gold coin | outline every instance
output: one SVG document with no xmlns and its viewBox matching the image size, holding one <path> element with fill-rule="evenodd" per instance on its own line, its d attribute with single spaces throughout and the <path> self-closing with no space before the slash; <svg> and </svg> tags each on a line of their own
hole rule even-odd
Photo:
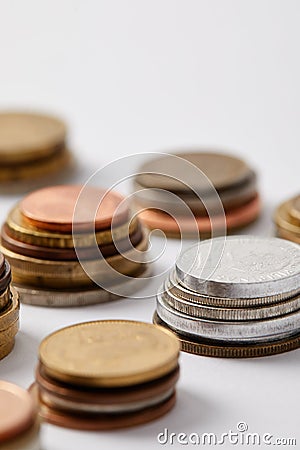
<svg viewBox="0 0 300 450">
<path fill-rule="evenodd" d="M 10 354 L 14 346 L 15 341 L 13 338 L 12 340 L 8 342 L 3 345 L 0 346 L 0 360 L 7 356 L 9 354 Z"/>
<path fill-rule="evenodd" d="M 65 148 L 60 151 L 55 153 L 47 158 L 33 162 L 29 165 L 21 165 L 9 167 L 1 168 L 0 173 L 0 182 L 9 182 L 16 181 L 29 180 L 39 178 L 43 176 L 48 176 L 63 169 L 70 164 L 72 160 L 72 154 Z"/>
<path fill-rule="evenodd" d="M 13 323 L 17 321 L 19 316 L 19 296 L 17 291 L 13 288 L 11 288 L 12 297 L 11 301 L 8 306 L 5 310 L 1 312 L 0 317 L 0 331 L 5 330 L 10 327 Z"/>
<path fill-rule="evenodd" d="M 19 209 L 19 204 L 16 207 L 12 209 L 8 215 L 6 222 L 12 237 L 25 243 L 32 245 L 61 248 L 74 248 L 74 242 L 76 243 L 76 247 L 91 247 L 95 242 L 95 238 L 98 245 L 105 245 L 125 238 L 136 230 L 138 225 L 138 220 L 135 218 L 129 223 L 93 234 L 79 234 L 72 236 L 72 234 L 53 233 L 40 230 L 26 222 L 26 225 Z"/>
<path fill-rule="evenodd" d="M 281 238 L 289 240 L 296 243 L 300 244 L 300 234 L 298 234 L 292 233 L 282 228 L 278 227 L 277 228 L 277 236 Z"/>
<path fill-rule="evenodd" d="M 62 121 L 56 118 L 44 115 L 37 114 L 12 112 L 0 113 L 0 152 L 1 162 L 6 164 L 25 163 L 23 162 L 33 161 L 37 158 L 43 156 L 47 156 L 53 152 L 53 149 L 64 142 L 66 137 L 66 126 Z"/>
<path fill-rule="evenodd" d="M 233 345 L 219 344 L 210 342 L 210 343 L 200 339 L 196 341 L 191 338 L 175 333 L 180 340 L 181 348 L 182 351 L 193 354 L 203 356 L 225 358 L 249 358 L 269 356 L 293 350 L 300 347 L 300 334 L 291 337 L 284 340 L 250 345 Z M 154 324 L 160 325 L 164 327 L 168 330 L 168 326 L 162 321 L 155 312 L 153 319 Z"/>
<path fill-rule="evenodd" d="M 299 195 L 293 199 L 292 202 L 291 206 L 290 215 L 296 220 L 300 228 L 300 195 Z"/>
<path fill-rule="evenodd" d="M 77 385 L 104 387 L 116 387 L 127 386 L 154 380 L 167 374 L 177 367 L 179 351 L 179 342 L 173 333 L 151 324 L 132 321 L 109 320 L 83 323 L 64 328 L 48 336 L 42 341 L 39 351 L 39 358 L 44 367 L 47 374 L 58 380 Z"/>
<path fill-rule="evenodd" d="M 291 233 L 300 234 L 300 226 L 292 222 L 290 213 L 292 206 L 292 202 L 293 201 L 289 200 L 279 205 L 279 206 L 275 212 L 275 216 L 274 219 L 275 223 L 278 227 L 287 231 Z"/>
<path fill-rule="evenodd" d="M 10 292 L 10 288 L 8 287 L 0 296 L 0 313 L 1 315 L 1 311 L 5 309 L 7 307 L 10 300 L 11 295 Z"/>
<path fill-rule="evenodd" d="M 7 344 L 7 343 L 12 341 L 16 335 L 19 329 L 19 319 L 18 319 L 12 323 L 8 328 L 4 330 L 0 330 L 0 346 L 3 345 Z"/>
</svg>

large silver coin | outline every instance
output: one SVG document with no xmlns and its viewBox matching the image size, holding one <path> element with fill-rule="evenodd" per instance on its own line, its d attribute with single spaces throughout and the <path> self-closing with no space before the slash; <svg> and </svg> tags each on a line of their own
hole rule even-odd
<svg viewBox="0 0 300 450">
<path fill-rule="evenodd" d="M 269 339 L 282 339 L 300 331 L 300 310 L 293 313 L 267 320 L 258 320 L 238 322 L 207 320 L 189 316 L 171 308 L 159 293 L 157 296 L 157 314 L 170 328 L 177 332 L 208 339 L 232 342 L 258 342 L 265 341 Z"/>
<path fill-rule="evenodd" d="M 300 292 L 300 245 L 278 238 L 263 238 L 248 236 L 233 236 L 231 237 L 224 237 L 207 240 L 193 246 L 182 253 L 176 263 L 176 274 L 181 283 L 186 287 L 200 294 L 228 298 L 250 298 L 265 297 L 292 292 Z"/>
</svg>

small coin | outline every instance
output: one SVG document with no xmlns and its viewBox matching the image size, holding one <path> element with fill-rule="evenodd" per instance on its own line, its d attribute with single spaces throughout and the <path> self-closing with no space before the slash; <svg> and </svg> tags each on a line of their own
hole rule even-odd
<svg viewBox="0 0 300 450">
<path fill-rule="evenodd" d="M 71 415 L 59 410 L 56 410 L 47 406 L 41 402 L 37 386 L 33 385 L 30 389 L 30 393 L 39 406 L 39 416 L 45 421 L 54 425 L 67 428 L 90 431 L 110 430 L 140 425 L 154 420 L 164 415 L 174 407 L 176 400 L 175 392 L 166 400 L 160 404 L 135 412 L 123 414 L 115 414 L 111 415 L 107 414 L 100 414 L 90 415 L 76 414 Z"/>
<path fill-rule="evenodd" d="M 141 185 L 148 188 L 156 188 L 165 189 L 174 192 L 184 192 L 188 190 L 185 181 L 188 181 L 188 186 L 194 188 L 198 193 L 209 190 L 208 178 L 218 192 L 219 191 L 240 183 L 249 175 L 250 170 L 245 162 L 235 157 L 220 153 L 202 152 L 183 152 L 174 154 L 165 154 L 147 162 L 140 167 L 136 180 Z M 199 176 L 195 178 L 195 171 L 197 167 L 199 170 Z M 202 172 L 205 176 L 200 176 Z"/>
<path fill-rule="evenodd" d="M 268 339 L 281 339 L 285 338 L 289 335 L 294 334 L 300 329 L 300 310 L 281 316 L 263 320 L 237 321 L 230 321 L 212 320 L 204 319 L 187 315 L 173 309 L 169 306 L 161 295 L 157 295 L 157 314 L 171 329 L 180 333 L 217 341 L 235 342 L 256 342 L 265 341 Z"/>
<path fill-rule="evenodd" d="M 152 230 L 156 229 L 160 229 L 168 236 L 177 236 L 181 234 L 186 235 L 208 234 L 219 229 L 223 231 L 225 224 L 228 231 L 232 231 L 243 227 L 256 220 L 260 212 L 261 208 L 260 197 L 257 195 L 244 205 L 227 212 L 225 216 L 212 216 L 214 217 L 202 216 L 189 217 L 181 216 L 172 216 L 159 210 L 151 209 L 147 209 L 140 212 L 138 216 L 147 227 Z"/>
<path fill-rule="evenodd" d="M 205 295 L 228 298 L 251 298 L 264 297 L 294 291 L 300 287 L 300 247 L 293 243 L 277 238 L 262 238 L 250 236 L 233 236 L 225 238 L 218 238 L 205 241 L 191 247 L 182 253 L 176 263 L 176 273 L 182 284 L 189 289 Z"/>
<path fill-rule="evenodd" d="M 269 356 L 294 350 L 300 348 L 300 335 L 299 333 L 282 340 L 276 340 L 263 343 L 259 343 L 242 345 L 242 344 L 218 343 L 199 338 L 195 338 L 189 337 L 175 333 L 180 340 L 181 344 L 181 350 L 185 352 L 203 356 L 226 358 L 249 358 Z M 155 312 L 153 319 L 154 323 L 169 329 L 169 328 Z"/>
<path fill-rule="evenodd" d="M 13 288 L 11 288 L 11 293 L 12 295 L 11 300 L 7 307 L 4 311 L 1 311 L 0 318 L 0 332 L 7 329 L 18 320 L 19 316 L 19 296 L 17 291 Z"/>
<path fill-rule="evenodd" d="M 64 142 L 66 135 L 66 126 L 62 121 L 56 118 L 39 114 L 11 112 L 0 114 L 0 153 L 2 163 L 11 164 L 33 161 L 41 155 L 46 156 L 50 154 L 56 146 Z"/>
<path fill-rule="evenodd" d="M 171 332 L 165 333 L 163 329 L 154 327 L 150 324 L 131 321 L 112 321 L 90 322 L 71 326 L 53 333 L 42 341 L 39 351 L 39 358 L 48 376 L 75 385 L 101 387 L 118 387 L 127 386 L 154 380 L 163 376 L 175 369 L 178 364 L 179 344 Z"/>
<path fill-rule="evenodd" d="M 4 224 L 1 230 L 1 244 L 7 249 L 13 252 L 21 255 L 44 260 L 55 260 L 71 261 L 78 260 L 78 258 L 86 260 L 96 259 L 99 255 L 99 250 L 103 257 L 109 257 L 119 253 L 128 251 L 132 245 L 135 246 L 139 244 L 143 237 L 143 232 L 140 223 L 135 232 L 120 241 L 109 244 L 101 245 L 98 247 L 81 247 L 75 251 L 75 249 L 56 248 L 50 247 L 50 248 L 24 243 L 14 238 L 9 235 L 9 228 Z"/>
<path fill-rule="evenodd" d="M 299 236 L 300 234 L 300 228 L 298 223 L 292 220 L 292 218 L 290 213 L 291 209 L 292 211 L 293 199 L 285 202 L 280 205 L 279 206 L 275 212 L 274 220 L 276 225 L 281 229 L 285 230 L 290 233 L 294 233 Z"/>
<path fill-rule="evenodd" d="M 76 248 L 83 247 L 89 247 L 95 245 L 95 239 L 99 246 L 110 244 L 114 241 L 118 241 L 135 232 L 138 226 L 138 221 L 135 217 L 131 221 L 119 226 L 114 226 L 110 229 L 94 233 L 88 234 L 83 233 L 79 234 L 72 234 L 48 232 L 44 230 L 40 230 L 28 223 L 25 223 L 19 209 L 19 204 L 9 212 L 6 222 L 6 225 L 8 229 L 8 234 L 15 239 L 31 245 L 35 245 L 44 247 L 67 248 L 73 248 L 76 243 Z"/>
<path fill-rule="evenodd" d="M 4 359 L 4 358 L 10 354 L 13 349 L 15 341 L 13 338 L 11 341 L 7 342 L 0 346 L 0 360 Z"/>
<path fill-rule="evenodd" d="M 97 231 L 109 228 L 113 220 L 114 225 L 119 225 L 124 223 L 128 219 L 129 213 L 128 206 L 121 195 L 113 191 L 107 191 L 103 189 L 73 185 L 64 185 L 45 188 L 35 191 L 24 198 L 20 204 L 20 210 L 25 220 L 34 226 L 43 230 L 58 232 L 64 232 L 71 233 L 75 225 L 75 232 Z M 74 216 L 76 205 L 80 197 L 82 191 L 84 191 L 84 200 L 80 204 L 80 212 Z"/>
<path fill-rule="evenodd" d="M 300 234 L 291 233 L 291 232 L 285 230 L 285 229 L 278 227 L 277 228 L 277 236 L 280 238 L 286 239 L 296 243 L 299 244 L 300 244 Z"/>
<path fill-rule="evenodd" d="M 300 195 L 298 195 L 298 196 L 294 198 L 292 202 L 291 209 L 290 213 L 293 218 L 297 221 L 298 221 L 300 227 Z"/>
<path fill-rule="evenodd" d="M 28 392 L 13 384 L 5 381 L 0 381 L 0 406 L 1 404 L 0 413 L 0 443 L 16 437 L 29 429 L 34 423 L 35 419 L 35 413 L 34 404 Z"/>
</svg>

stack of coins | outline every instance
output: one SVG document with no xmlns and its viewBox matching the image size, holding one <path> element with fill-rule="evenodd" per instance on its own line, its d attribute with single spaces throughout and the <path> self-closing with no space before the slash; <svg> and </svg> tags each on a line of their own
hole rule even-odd
<svg viewBox="0 0 300 450">
<path fill-rule="evenodd" d="M 138 206 L 144 209 L 140 214 L 141 218 L 150 229 L 161 229 L 167 236 L 174 237 L 185 236 L 192 236 L 200 232 L 202 237 L 210 237 L 212 231 L 211 218 L 215 224 L 215 230 L 223 234 L 225 226 L 229 232 L 243 227 L 254 221 L 258 217 L 260 210 L 260 202 L 257 190 L 257 178 L 255 173 L 243 160 L 224 154 L 198 152 L 200 153 L 182 153 L 160 156 L 147 162 L 139 168 L 139 172 L 134 181 L 135 198 Z"/>
<path fill-rule="evenodd" d="M 39 424 L 37 418 L 37 412 L 33 401 L 28 392 L 13 384 L 4 381 L 0 381 L 0 450 L 40 450 L 39 439 Z"/>
<path fill-rule="evenodd" d="M 55 186 L 35 191 L 27 196 L 9 213 L 6 221 L 1 230 L 1 249 L 11 265 L 14 284 L 21 295 L 22 302 L 42 306 L 75 306 L 97 303 L 118 297 L 108 290 L 113 286 L 125 283 L 143 275 L 145 270 L 144 258 L 148 244 L 148 238 L 138 220 L 131 220 L 129 207 L 123 201 L 123 197 L 116 192 L 95 188 L 85 188 L 85 197 L 77 217 L 72 219 L 82 186 Z M 124 296 L 128 292 L 124 289 Z"/>
<path fill-rule="evenodd" d="M 300 244 L 300 195 L 286 201 L 279 206 L 276 211 L 274 220 L 277 228 L 277 235 L 280 237 Z"/>
<path fill-rule="evenodd" d="M 252 357 L 270 355 L 298 348 L 300 344 L 300 246 L 278 238 L 262 238 L 243 236 L 218 238 L 205 241 L 186 250 L 177 260 L 175 269 L 170 275 L 162 291 L 157 296 L 157 310 L 154 318 L 155 322 L 175 331 L 180 338 L 183 350 L 195 354 L 220 357 Z"/>
<path fill-rule="evenodd" d="M 18 294 L 15 289 L 11 288 L 10 284 L 11 280 L 11 271 L 9 263 L 5 260 L 4 256 L 0 253 L 0 359 L 2 359 L 10 353 L 13 348 L 16 334 L 17 334 L 19 326 L 19 299 Z"/>
<path fill-rule="evenodd" d="M 71 156 L 66 146 L 66 126 L 62 121 L 56 118 L 40 114 L 10 112 L 8 113 L 0 113 L 0 157 L 1 161 L 0 176 L 0 181 L 1 185 L 8 182 L 13 182 L 23 180 L 41 179 L 69 165 L 71 160 Z"/>
<path fill-rule="evenodd" d="M 48 336 L 42 341 L 39 351 L 39 363 L 36 373 L 36 382 L 29 390 L 38 403 L 41 418 L 50 423 L 63 427 L 87 430 L 105 430 L 133 426 L 153 420 L 167 413 L 175 405 L 175 386 L 179 376 L 178 358 L 179 354 L 179 342 L 175 335 L 155 325 L 131 321 L 98 321 L 79 324 L 62 329 Z"/>
</svg>

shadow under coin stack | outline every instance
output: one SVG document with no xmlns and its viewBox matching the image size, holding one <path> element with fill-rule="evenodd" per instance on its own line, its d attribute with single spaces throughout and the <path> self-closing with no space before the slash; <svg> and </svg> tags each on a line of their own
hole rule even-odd
<svg viewBox="0 0 300 450">
<path fill-rule="evenodd" d="M 220 357 L 253 357 L 264 356 L 292 350 L 300 346 L 300 246 L 278 238 L 262 238 L 243 236 L 220 238 L 208 240 L 187 249 L 177 260 L 175 270 L 171 273 L 162 290 L 157 296 L 157 310 L 154 317 L 154 322 L 176 332 L 181 341 L 183 350 L 200 355 Z"/>
<path fill-rule="evenodd" d="M 32 184 L 35 179 L 42 179 L 45 184 L 45 178 L 69 165 L 71 161 L 71 155 L 67 149 L 66 144 L 66 126 L 62 121 L 56 118 L 44 115 L 36 114 L 11 112 L 9 113 L 0 113 L 0 158 L 1 162 L 0 175 L 0 188 L 2 189 L 11 181 L 10 187 L 15 188 L 15 181 L 26 181 Z"/>
<path fill-rule="evenodd" d="M 239 229 L 251 223 L 258 217 L 260 210 L 260 201 L 257 189 L 257 181 L 255 172 L 242 160 L 225 154 L 209 153 L 202 152 L 198 153 L 181 153 L 160 156 L 147 162 L 139 168 L 139 173 L 135 178 L 134 183 L 135 199 L 139 209 L 144 208 L 139 215 L 149 229 L 160 229 L 169 237 L 192 237 L 200 232 L 202 237 L 211 237 L 212 225 L 211 219 L 213 219 L 214 227 L 214 232 L 225 233 L 225 224 L 228 232 Z M 224 208 L 226 221 L 223 220 Z M 215 191 L 210 185 L 214 185 Z"/>
<path fill-rule="evenodd" d="M 62 329 L 48 336 L 42 341 L 39 351 L 39 363 L 36 373 L 36 383 L 30 388 L 30 392 L 37 402 L 41 418 L 50 423 L 63 427 L 86 430 L 104 430 L 134 426 L 154 420 L 168 412 L 175 405 L 175 388 L 179 375 L 178 359 L 180 343 L 174 334 L 152 324 L 130 321 L 98 321 L 79 324 Z"/>
<path fill-rule="evenodd" d="M 9 214 L 1 232 L 1 248 L 12 269 L 13 283 L 21 295 L 21 302 L 30 304 L 44 306 L 79 306 L 107 301 L 130 293 L 136 282 L 136 277 L 144 276 L 146 264 L 144 264 L 145 252 L 148 246 L 148 238 L 138 220 L 131 220 L 129 208 L 123 201 L 123 197 L 116 192 L 93 188 L 85 188 L 85 194 L 88 198 L 81 205 L 78 217 L 74 221 L 73 216 L 82 186 L 55 186 L 36 191 L 25 197 Z M 108 291 L 118 285 L 118 294 Z M 76 235 L 71 231 L 75 225 Z M 94 218 L 90 223 L 90 217 Z"/>
<path fill-rule="evenodd" d="M 0 381 L 0 450 L 40 450 L 39 433 L 39 424 L 37 418 L 37 412 L 33 401 L 28 392 L 13 384 L 4 381 Z"/>
<path fill-rule="evenodd" d="M 300 195 L 299 195 L 281 204 L 277 209 L 275 215 L 275 223 L 277 227 L 277 233 L 278 237 L 292 241 L 296 243 L 300 244 Z"/>
<path fill-rule="evenodd" d="M 19 328 L 19 299 L 18 294 L 15 289 L 10 287 L 11 277 L 11 271 L 9 263 L 5 260 L 4 256 L 0 252 L 0 359 L 2 359 L 12 351 L 17 333 Z"/>
</svg>

